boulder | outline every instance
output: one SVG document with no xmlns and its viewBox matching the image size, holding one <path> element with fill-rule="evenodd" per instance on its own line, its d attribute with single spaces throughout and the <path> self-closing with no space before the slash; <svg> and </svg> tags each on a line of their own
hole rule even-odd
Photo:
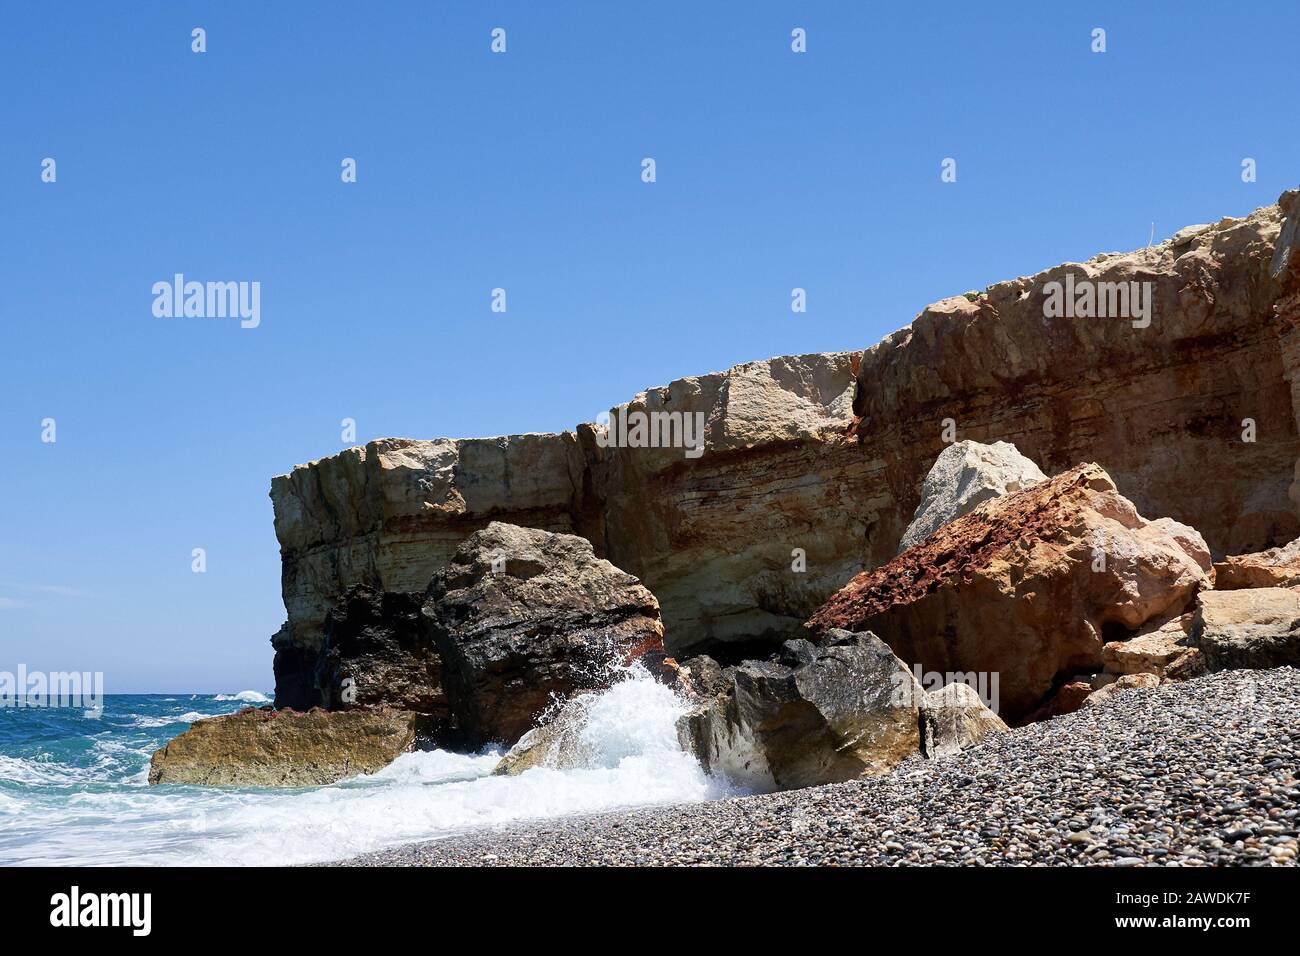
<svg viewBox="0 0 1300 956">
<path fill-rule="evenodd" d="M 349 589 L 327 617 L 317 681 L 325 707 L 333 709 L 384 704 L 424 715 L 432 722 L 445 723 L 449 715 L 449 705 L 441 684 L 441 660 L 424 627 L 421 615 L 423 594 L 407 592 L 382 592 L 359 584 Z"/>
<path fill-rule="evenodd" d="M 678 730 L 685 747 L 697 755 L 705 769 L 738 785 L 757 790 L 793 789 L 883 774 L 903 759 L 920 752 L 919 708 L 924 693 L 912 674 L 875 635 L 838 631 L 828 634 L 820 646 L 805 640 L 788 641 L 773 660 L 762 662 L 748 661 L 729 670 L 729 685 L 724 692 L 681 719 Z"/>
<path fill-rule="evenodd" d="M 442 680 L 462 742 L 471 747 L 495 741 L 510 746 L 521 738 L 552 703 L 579 690 L 605 688 L 620 667 L 640 658 L 663 660 L 663 631 L 656 599 L 637 579 L 594 555 L 591 544 L 583 538 L 494 522 L 467 538 L 447 565 L 430 579 L 422 611 L 428 638 L 442 660 Z"/>
<path fill-rule="evenodd" d="M 306 712 L 266 708 L 245 708 L 237 713 L 198 721 L 152 755 L 148 777 L 149 784 L 188 784 L 206 786 L 254 787 L 301 787 L 325 785 L 358 775 L 377 772 L 416 744 L 419 716 L 390 708 L 372 708 L 333 712 L 316 709 Z"/>
<path fill-rule="evenodd" d="M 1161 679 L 1150 673 L 1139 673 L 1120 676 L 1091 693 L 1083 702 L 1082 706 L 1087 707 L 1094 706 L 1107 700 L 1119 692 L 1134 689 L 1150 689 L 1159 686 Z"/>
<path fill-rule="evenodd" d="M 1017 492 L 987 501 L 876 570 L 858 575 L 808 621 L 814 633 L 836 628 L 875 631 L 904 661 L 930 672 L 999 674 L 1001 715 L 1013 722 L 1037 709 L 1065 675 L 1102 670 L 1102 648 L 1107 639 L 1128 635 L 1150 621 L 1179 613 L 1208 582 L 1209 562 L 1200 547 L 1189 553 L 1180 541 L 1195 538 L 1196 531 L 1181 526 L 1174 536 L 1170 522 L 1148 522 L 1117 489 L 1108 474 L 1096 464 L 1084 464 Z"/>
<path fill-rule="evenodd" d="M 991 733 L 1008 730 L 1007 726 L 982 700 L 976 690 L 966 683 L 956 682 L 926 693 L 921 708 L 924 754 L 930 758 L 952 756 L 980 743 Z"/>
<path fill-rule="evenodd" d="M 1255 553 L 1230 556 L 1215 564 L 1216 588 L 1221 590 L 1289 587 L 1300 584 L 1300 538 L 1287 545 Z"/>
<path fill-rule="evenodd" d="M 1199 648 L 1189 648 L 1179 657 L 1165 667 L 1163 677 L 1166 682 L 1181 682 L 1191 680 L 1204 675 L 1209 672 L 1204 655 Z"/>
<path fill-rule="evenodd" d="M 1285 588 L 1260 588 L 1205 592 L 1199 598 L 1189 640 L 1204 654 L 1207 667 L 1213 671 L 1228 669 L 1265 669 L 1286 666 L 1300 666 L 1300 590 Z"/>
<path fill-rule="evenodd" d="M 1147 674 L 1163 677 L 1166 667 L 1191 650 L 1189 636 L 1194 615 L 1191 611 L 1166 621 L 1158 621 L 1142 629 L 1135 635 L 1123 640 L 1107 642 L 1102 649 L 1102 660 L 1107 672 L 1118 675 Z"/>
<path fill-rule="evenodd" d="M 1020 454 L 1013 444 L 1003 441 L 987 444 L 966 440 L 951 444 L 939 455 L 923 483 L 920 503 L 896 550 L 900 553 L 915 545 L 941 526 L 969 512 L 985 501 L 1023 488 L 1046 477 L 1032 461 Z"/>
</svg>

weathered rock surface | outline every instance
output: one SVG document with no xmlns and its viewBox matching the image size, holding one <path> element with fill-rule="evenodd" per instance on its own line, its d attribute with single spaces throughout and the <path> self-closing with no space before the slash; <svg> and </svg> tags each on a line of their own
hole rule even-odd
<svg viewBox="0 0 1300 956">
<path fill-rule="evenodd" d="M 1216 588 L 1222 590 L 1253 588 L 1288 587 L 1300 584 L 1300 538 L 1286 545 L 1256 553 L 1230 556 L 1215 564 Z"/>
<path fill-rule="evenodd" d="M 618 411 L 675 411 L 704 417 L 704 454 L 690 459 L 678 448 L 602 448 L 590 424 L 567 433 L 453 441 L 383 439 L 298 468 L 272 482 L 288 622 L 277 636 L 277 699 L 310 692 L 299 675 L 313 673 L 327 613 L 350 583 L 391 591 L 419 591 L 467 535 L 494 520 L 583 535 L 611 562 L 639 578 L 660 599 L 671 652 L 707 650 L 718 642 L 797 636 L 799 624 L 852 575 L 890 559 L 919 501 L 923 480 L 943 446 L 943 419 L 954 419 L 961 439 L 1010 442 L 1050 474 L 1087 459 L 1105 467 L 1143 513 L 1168 515 L 1201 531 L 1216 557 L 1271 547 L 1300 536 L 1292 479 L 1300 448 L 1295 415 L 1300 403 L 1300 260 L 1293 238 L 1300 205 L 1290 192 L 1277 205 L 1190 231 L 1150 248 L 1062 266 L 928 306 L 911 324 L 862 353 L 784 357 L 678 381 L 643 393 Z M 1124 318 L 1045 317 L 1047 286 L 1068 276 L 1079 280 L 1151 282 L 1152 322 L 1142 329 Z M 1240 440 L 1245 417 L 1257 422 L 1256 442 Z M 795 571 L 794 549 L 803 549 L 807 570 Z"/>
<path fill-rule="evenodd" d="M 325 785 L 360 774 L 370 774 L 382 768 L 415 746 L 419 716 L 385 707 L 334 712 L 316 709 L 303 713 L 268 708 L 247 708 L 237 713 L 198 721 L 151 756 L 149 784 L 190 784 L 208 786 L 263 787 L 300 787 Z"/>
<path fill-rule="evenodd" d="M 1207 566 L 1185 550 L 1179 540 L 1196 534 L 1188 528 L 1172 536 L 1169 523 L 1146 521 L 1097 464 L 1084 464 L 1016 493 L 990 500 L 876 570 L 858 575 L 813 616 L 808 625 L 816 632 L 832 629 L 871 630 L 881 636 L 904 661 L 935 672 L 1000 674 L 1000 713 L 1013 722 L 1037 708 L 1062 674 L 1102 670 L 1102 649 L 1106 636 L 1130 633 L 1149 621 L 1181 611 L 1198 590 L 1208 587 Z"/>
<path fill-rule="evenodd" d="M 1206 592 L 1199 597 L 1190 639 L 1203 653 L 1209 670 L 1245 668 L 1264 669 L 1285 666 L 1300 666 L 1300 591 L 1288 588 L 1260 588 Z"/>
<path fill-rule="evenodd" d="M 685 747 L 696 754 L 707 771 L 749 788 L 761 790 L 790 789 L 883 774 L 900 761 L 920 751 L 919 706 L 925 694 L 912 674 L 877 637 L 868 633 L 831 632 L 819 647 L 806 640 L 788 641 L 773 661 L 750 661 L 729 669 L 730 685 L 725 692 L 682 719 L 678 730 Z"/>
<path fill-rule="evenodd" d="M 1082 706 L 1089 707 L 1105 702 L 1119 692 L 1135 689 L 1149 689 L 1159 686 L 1161 678 L 1149 673 L 1138 673 L 1121 676 L 1094 691 L 1083 701 Z"/>
<path fill-rule="evenodd" d="M 437 648 L 442 661 L 442 680 L 459 733 L 470 747 L 493 741 L 511 745 L 520 739 L 554 700 L 579 690 L 606 687 L 616 667 L 663 650 L 663 630 L 656 598 L 631 575 L 594 556 L 591 544 L 583 538 L 494 522 L 470 536 L 429 583 L 422 612 L 430 642 Z"/>
<path fill-rule="evenodd" d="M 1118 675 L 1148 674 L 1160 677 L 1164 676 L 1165 668 L 1191 649 L 1189 636 L 1194 614 L 1189 612 L 1165 621 L 1157 621 L 1126 640 L 1107 642 L 1102 649 L 1102 660 L 1107 672 Z"/>
<path fill-rule="evenodd" d="M 1008 730 L 1007 726 L 981 699 L 976 690 L 966 683 L 956 682 L 926 693 L 921 705 L 921 716 L 923 731 L 923 752 L 928 757 L 935 758 L 955 755 L 982 742 L 989 734 Z"/>
<path fill-rule="evenodd" d="M 425 715 L 433 722 L 444 723 L 449 716 L 449 705 L 441 685 L 441 660 L 420 619 L 423 594 L 406 592 L 380 592 L 360 584 L 349 588 L 340 601 L 328 614 L 317 682 L 325 707 L 332 709 L 383 704 Z"/>
<path fill-rule="evenodd" d="M 1011 443 L 999 441 L 989 445 L 968 440 L 952 443 L 936 459 L 922 486 L 920 504 L 897 549 L 900 553 L 915 545 L 941 526 L 969 512 L 984 501 L 1024 488 L 1046 477 L 1033 462 L 1021 455 Z"/>
</svg>

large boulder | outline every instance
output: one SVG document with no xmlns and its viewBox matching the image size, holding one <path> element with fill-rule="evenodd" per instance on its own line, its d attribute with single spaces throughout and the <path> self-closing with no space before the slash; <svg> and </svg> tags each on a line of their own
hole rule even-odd
<svg viewBox="0 0 1300 956">
<path fill-rule="evenodd" d="M 1265 669 L 1286 666 L 1300 666 L 1300 591 L 1288 588 L 1260 588 L 1225 591 L 1209 591 L 1200 595 L 1190 639 L 1203 653 L 1209 670 L 1244 668 Z"/>
<path fill-rule="evenodd" d="M 788 641 L 772 661 L 749 661 L 728 670 L 727 690 L 680 720 L 679 732 L 685 747 L 696 754 L 707 771 L 739 785 L 758 790 L 792 789 L 882 774 L 904 759 L 921 751 L 919 708 L 924 692 L 913 675 L 880 639 L 871 634 L 828 633 L 820 647 L 806 640 Z"/>
<path fill-rule="evenodd" d="M 637 579 L 594 555 L 591 544 L 583 538 L 496 522 L 466 539 L 447 565 L 430 580 L 422 612 L 429 639 L 442 659 L 442 680 L 461 739 L 470 747 L 496 741 L 510 746 L 523 736 L 552 702 L 580 690 L 606 687 L 619 667 L 646 656 L 662 660 L 663 632 L 657 600 Z"/>
<path fill-rule="evenodd" d="M 441 684 L 441 660 L 424 627 L 421 615 L 423 594 L 407 592 L 383 592 L 359 584 L 349 589 L 328 616 L 317 681 L 325 705 L 329 710 L 383 704 L 424 715 L 434 722 L 445 722 L 449 715 L 449 705 Z"/>
<path fill-rule="evenodd" d="M 419 715 L 389 708 L 371 708 L 337 712 L 314 709 L 305 713 L 267 708 L 246 708 L 234 714 L 202 720 L 152 754 L 148 778 L 149 784 L 189 784 L 207 786 L 255 787 L 300 787 L 324 785 L 361 774 L 374 773 L 416 745 Z"/>
<path fill-rule="evenodd" d="M 1013 444 L 1003 441 L 987 444 L 966 440 L 951 444 L 939 455 L 923 483 L 920 503 L 897 548 L 900 553 L 915 545 L 943 525 L 969 512 L 985 501 L 1027 487 L 1032 483 L 1046 478 L 1036 464 L 1021 454 Z"/>
<path fill-rule="evenodd" d="M 1288 587 L 1300 584 L 1300 538 L 1286 545 L 1260 552 L 1230 556 L 1215 564 L 1215 587 L 1221 590 L 1279 587 Z"/>
<path fill-rule="evenodd" d="M 921 703 L 924 754 L 931 759 L 956 755 L 982 742 L 990 734 L 1008 730 L 1007 725 L 984 702 L 974 687 L 962 682 L 955 682 L 926 693 Z"/>
<path fill-rule="evenodd" d="M 904 660 L 929 672 L 999 674 L 1001 714 L 1012 722 L 1034 711 L 1064 676 L 1101 670 L 1103 643 L 1132 633 L 1147 622 L 1180 611 L 1208 583 L 1209 559 L 1195 531 L 1170 521 L 1150 522 L 1143 518 L 1098 465 L 1085 463 L 1024 490 L 987 501 L 876 570 L 858 575 L 808 621 L 814 633 L 832 629 L 873 630 Z M 1189 554 L 1182 541 L 1198 541 Z"/>
</svg>

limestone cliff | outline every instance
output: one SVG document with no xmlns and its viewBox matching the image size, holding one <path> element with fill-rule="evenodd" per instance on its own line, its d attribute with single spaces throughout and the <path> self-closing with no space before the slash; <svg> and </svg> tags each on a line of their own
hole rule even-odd
<svg viewBox="0 0 1300 956">
<path fill-rule="evenodd" d="M 600 555 L 641 579 L 659 600 L 670 650 L 752 639 L 777 640 L 799 634 L 802 621 L 852 576 L 891 559 L 919 500 L 922 481 L 947 440 L 1010 441 L 1051 475 L 1084 460 L 1100 463 L 1142 513 L 1168 515 L 1201 531 L 1216 557 L 1285 543 L 1300 533 L 1299 490 L 1289 494 L 1300 453 L 1300 335 L 1300 253 L 1295 252 L 1300 203 L 1290 194 L 1247 217 L 1183 230 L 1166 243 L 1125 254 L 1107 254 L 932 304 L 908 326 L 862 353 L 816 354 L 754 362 L 649 390 L 613 412 L 676 412 L 703 418 L 703 454 L 685 455 L 682 448 L 604 447 L 603 430 L 587 423 L 570 432 L 483 439 L 382 439 L 297 468 L 272 482 L 288 622 L 275 637 L 278 703 L 301 706 L 314 701 L 310 680 L 326 614 L 345 588 L 354 582 L 390 591 L 421 591 L 464 538 L 493 520 L 584 535 Z M 1127 318 L 1047 317 L 1044 306 L 1050 283 L 1078 280 L 1150 283 L 1152 309 L 1146 326 Z"/>
</svg>

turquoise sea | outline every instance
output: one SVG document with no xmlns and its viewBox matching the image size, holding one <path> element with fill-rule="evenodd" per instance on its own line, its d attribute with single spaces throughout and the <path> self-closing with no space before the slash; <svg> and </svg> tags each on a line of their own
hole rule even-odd
<svg viewBox="0 0 1300 956">
<path fill-rule="evenodd" d="M 337 860 L 382 847 L 529 819 L 650 804 L 692 802 L 725 794 L 677 744 L 674 724 L 684 705 L 667 689 L 644 676 L 634 676 L 605 691 L 590 713 L 586 730 L 593 756 L 588 765 L 575 769 L 534 768 L 516 777 L 492 776 L 499 752 L 460 754 L 437 750 L 406 754 L 378 773 L 325 787 L 282 790 L 147 785 L 149 759 L 154 750 L 198 720 L 266 702 L 266 695 L 252 690 L 226 695 L 107 695 L 100 717 L 78 709 L 0 708 L 0 865 L 94 865 L 121 864 L 276 865 Z"/>
</svg>

